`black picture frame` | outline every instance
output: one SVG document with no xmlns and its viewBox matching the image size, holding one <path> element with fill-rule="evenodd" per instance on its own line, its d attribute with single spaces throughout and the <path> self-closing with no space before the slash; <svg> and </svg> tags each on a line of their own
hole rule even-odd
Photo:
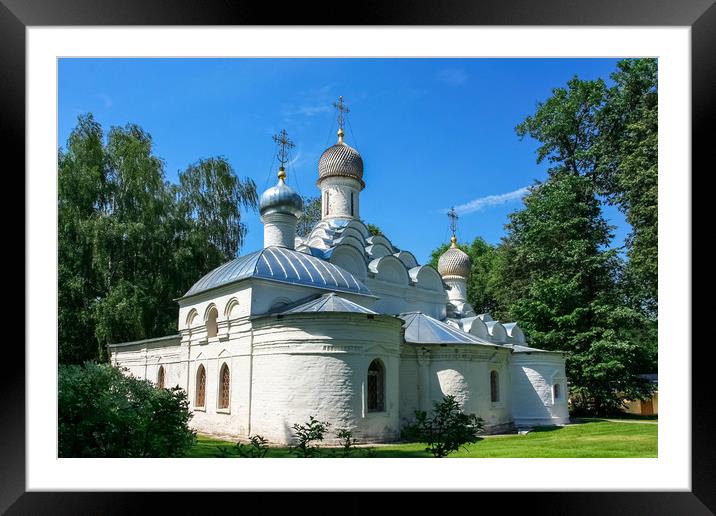
<svg viewBox="0 0 716 516">
<path fill-rule="evenodd" d="M 655 26 L 687 26 L 691 28 L 692 114 L 692 180 L 713 169 L 716 155 L 713 139 L 716 108 L 716 7 L 713 0 L 541 0 L 443 0 L 439 2 L 424 0 L 341 2 L 330 4 L 299 2 L 284 4 L 218 0 L 0 0 L 0 139 L 5 145 L 5 157 L 13 157 L 15 178 L 25 165 L 25 30 L 28 26 L 181 25 L 496 25 Z M 497 503 L 512 510 L 557 514 L 712 514 L 716 509 L 716 451 L 711 424 L 714 411 L 708 350 L 714 343 L 685 336 L 685 342 L 672 343 L 692 352 L 692 490 L 688 492 L 609 492 L 473 493 L 467 502 L 482 512 Z M 157 494 L 133 493 L 25 492 L 25 358 L 17 353 L 13 368 L 3 368 L 3 402 L 0 448 L 0 510 L 9 514 L 116 514 L 149 510 Z M 210 503 L 205 496 L 174 493 L 162 496 L 162 512 L 168 512 L 173 505 L 180 514 L 217 508 L 231 495 L 214 493 Z M 422 505 L 436 499 L 449 508 L 452 500 L 437 493 L 417 493 L 402 497 L 403 513 L 412 502 Z M 340 493 L 340 506 L 347 512 L 363 511 L 366 493 Z M 311 507 L 305 495 L 294 493 L 289 500 L 294 508 Z M 261 500 L 261 493 L 240 493 L 246 507 Z M 697 232 L 698 220 L 692 216 L 692 234 L 710 234 L 710 228 Z M 25 324 L 30 324 L 33 317 L 25 313 Z M 699 305 L 693 300 L 692 309 L 711 304 Z M 330 502 L 322 494 L 322 504 Z"/>
</svg>

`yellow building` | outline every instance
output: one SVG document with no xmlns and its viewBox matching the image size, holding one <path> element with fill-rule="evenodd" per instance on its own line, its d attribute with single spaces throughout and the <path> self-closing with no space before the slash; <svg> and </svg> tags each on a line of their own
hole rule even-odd
<svg viewBox="0 0 716 516">
<path fill-rule="evenodd" d="M 643 415 L 658 415 L 658 392 L 656 389 L 652 397 L 652 398 L 646 401 L 627 401 L 625 410 L 627 413 Z M 644 374 L 639 376 L 648 380 L 656 386 L 658 385 L 658 376 L 655 372 L 654 374 Z"/>
</svg>

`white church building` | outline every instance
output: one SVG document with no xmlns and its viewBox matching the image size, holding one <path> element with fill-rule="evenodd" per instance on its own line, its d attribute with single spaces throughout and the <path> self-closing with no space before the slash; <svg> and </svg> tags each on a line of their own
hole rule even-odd
<svg viewBox="0 0 716 516">
<path fill-rule="evenodd" d="M 180 386 L 187 391 L 193 413 L 191 426 L 201 433 L 242 438 L 258 434 L 279 445 L 291 442 L 293 423 L 303 424 L 311 416 L 331 424 L 331 429 L 349 428 L 362 443 L 398 440 L 402 426 L 413 419 L 415 409 L 428 411 L 446 395 L 454 395 L 463 409 L 484 419 L 486 433 L 508 432 L 516 428 L 568 423 L 567 386 L 564 354 L 529 347 L 518 324 L 497 322 L 488 314 L 478 314 L 467 301 L 467 283 L 470 272 L 469 257 L 457 247 L 454 233 L 451 247 L 439 259 L 438 269 L 419 264 L 411 252 L 398 248 L 385 236 L 372 235 L 360 217 L 360 194 L 365 187 L 362 155 L 345 142 L 340 100 L 338 142 L 324 151 L 319 160 L 317 185 L 321 192 L 322 217 L 306 238 L 296 237 L 296 226 L 303 209 L 301 197 L 285 183 L 286 148 L 292 145 L 283 131 L 280 139 L 278 183 L 261 194 L 259 208 L 264 229 L 264 247 L 224 264 L 203 276 L 179 300 L 178 335 L 109 345 L 112 364 L 127 368 L 130 374 L 156 382 L 160 387 Z"/>
</svg>

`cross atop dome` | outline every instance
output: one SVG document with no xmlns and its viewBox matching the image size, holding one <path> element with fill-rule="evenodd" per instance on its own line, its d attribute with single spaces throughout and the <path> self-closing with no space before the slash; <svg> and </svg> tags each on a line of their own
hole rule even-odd
<svg viewBox="0 0 716 516">
<path fill-rule="evenodd" d="M 288 160 L 288 154 L 290 149 L 295 147 L 295 145 L 288 137 L 286 130 L 282 129 L 280 133 L 272 137 L 278 146 L 277 157 L 280 163 L 279 171 L 278 175 L 279 179 L 284 180 L 286 176 L 285 171 L 285 165 Z"/>
<path fill-rule="evenodd" d="M 343 100 L 343 96 L 339 96 L 339 102 L 333 102 L 333 106 L 335 107 L 338 112 L 338 124 L 339 128 L 337 134 L 339 138 L 339 143 L 343 142 L 344 133 L 344 129 L 345 115 L 350 111 L 348 107 L 344 104 Z"/>
<path fill-rule="evenodd" d="M 450 220 L 450 225 L 452 234 L 451 241 L 451 247 L 456 247 L 456 241 L 457 243 L 456 234 L 458 216 L 453 206 L 447 213 L 447 215 Z"/>
</svg>

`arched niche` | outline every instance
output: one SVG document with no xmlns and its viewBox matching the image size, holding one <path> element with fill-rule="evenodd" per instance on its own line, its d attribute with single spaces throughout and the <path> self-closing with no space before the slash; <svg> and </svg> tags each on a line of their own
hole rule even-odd
<svg viewBox="0 0 716 516">
<path fill-rule="evenodd" d="M 518 344 L 522 344 L 526 342 L 524 333 L 518 325 L 518 324 L 514 322 L 512 323 L 507 323 L 503 325 L 506 331 L 508 337 L 510 341 Z"/>
<path fill-rule="evenodd" d="M 190 328 L 195 327 L 198 323 L 199 321 L 197 309 L 193 308 L 188 312 L 185 321 L 186 328 Z"/>
<path fill-rule="evenodd" d="M 464 329 L 469 333 L 480 338 L 489 339 L 490 337 L 486 324 L 478 317 L 471 317 L 463 323 Z"/>
<path fill-rule="evenodd" d="M 371 234 L 366 225 L 359 221 L 355 219 L 351 220 L 342 227 L 343 232 L 348 229 L 353 229 L 357 231 L 362 235 L 364 239 L 368 239 L 371 235 Z M 341 228 L 336 228 L 337 231 Z"/>
<path fill-rule="evenodd" d="M 365 248 L 362 241 L 355 237 L 350 235 L 345 235 L 333 241 L 333 243 L 336 247 L 341 246 L 352 246 L 362 254 L 363 254 Z"/>
<path fill-rule="evenodd" d="M 375 278 L 379 280 L 395 284 L 407 286 L 410 280 L 408 273 L 401 261 L 391 255 L 388 255 L 375 259 L 369 263 L 369 270 L 375 274 Z"/>
<path fill-rule="evenodd" d="M 337 233 L 335 242 L 336 240 L 336 243 L 339 239 L 347 237 L 352 237 L 356 239 L 361 243 L 361 247 L 364 248 L 366 244 L 366 239 L 362 232 L 354 227 L 348 227 Z"/>
<path fill-rule="evenodd" d="M 490 337 L 490 339 L 496 342 L 506 342 L 507 336 L 504 326 L 500 323 L 496 321 L 489 321 L 485 323 Z"/>
<path fill-rule="evenodd" d="M 372 258 L 378 258 L 386 256 L 391 256 L 397 260 L 398 259 L 392 256 L 392 250 L 388 247 L 381 243 L 380 243 L 370 245 L 365 248 L 366 253 Z"/>
<path fill-rule="evenodd" d="M 388 238 L 382 235 L 372 235 L 366 239 L 366 242 L 371 245 L 381 244 L 391 250 L 391 254 L 394 252 L 392 243 L 390 242 Z"/>
<path fill-rule="evenodd" d="M 367 275 L 367 266 L 362 252 L 351 245 L 345 244 L 334 248 L 329 261 L 333 264 L 351 273 L 359 280 L 364 280 Z"/>
<path fill-rule="evenodd" d="M 439 292 L 443 292 L 443 283 L 442 278 L 438 272 L 433 267 L 426 265 L 422 266 L 418 266 L 410 269 L 409 274 L 411 278 L 419 288 Z"/>
<path fill-rule="evenodd" d="M 209 337 L 213 337 L 217 335 L 218 331 L 218 317 L 219 313 L 216 304 L 212 303 L 207 307 L 204 318 L 208 338 Z"/>
<path fill-rule="evenodd" d="M 411 269 L 418 266 L 417 260 L 411 252 L 407 251 L 401 251 L 393 255 L 398 258 L 405 265 L 407 269 Z"/>
<path fill-rule="evenodd" d="M 224 314 L 225 318 L 228 320 L 234 319 L 238 317 L 240 307 L 238 299 L 232 297 L 227 303 L 225 307 Z"/>
</svg>

